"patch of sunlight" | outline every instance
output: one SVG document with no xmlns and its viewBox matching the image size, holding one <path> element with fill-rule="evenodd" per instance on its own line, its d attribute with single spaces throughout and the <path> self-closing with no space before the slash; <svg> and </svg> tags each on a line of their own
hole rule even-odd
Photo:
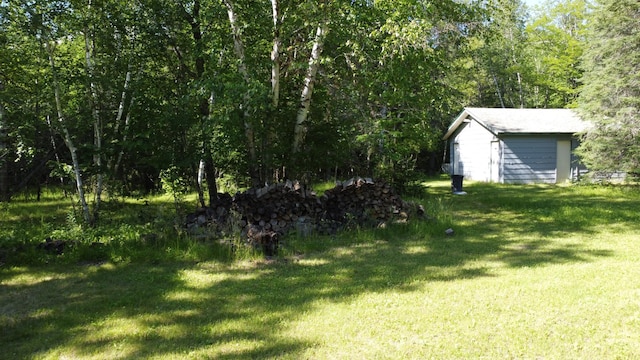
<svg viewBox="0 0 640 360">
<path fill-rule="evenodd" d="M 176 310 L 171 312 L 168 316 L 179 319 L 196 317 L 201 315 L 201 311 L 198 309 L 186 309 L 184 310 Z"/>
<path fill-rule="evenodd" d="M 332 256 L 337 258 L 344 257 L 349 257 L 354 255 L 356 251 L 352 248 L 340 247 L 329 250 L 328 253 Z"/>
<path fill-rule="evenodd" d="M 92 354 L 87 354 L 84 349 L 77 349 L 74 347 L 68 347 L 57 349 L 49 353 L 40 359 L 46 360 L 51 359 L 59 360 L 66 359 L 64 360 L 81 359 L 90 360 L 94 359 L 98 360 L 107 359 L 117 360 L 118 359 L 129 359 L 135 356 L 136 349 L 131 347 L 125 348 L 115 344 L 104 351 L 100 351 Z"/>
<path fill-rule="evenodd" d="M 114 345 L 127 342 L 131 343 L 144 339 L 162 338 L 167 340 L 172 339 L 188 337 L 191 329 L 183 323 L 173 321 L 178 317 L 192 317 L 197 311 L 191 310 L 173 312 L 169 314 L 165 313 L 158 315 L 147 315 L 130 318 L 121 317 L 105 319 L 82 327 L 82 333 L 87 335 L 82 339 L 76 340 L 89 344 L 110 344 Z M 106 347 L 95 345 L 102 349 Z"/>
<path fill-rule="evenodd" d="M 229 269 L 229 265 L 213 260 L 211 261 L 207 261 L 201 262 L 197 264 L 196 268 L 200 270 L 221 272 L 225 271 Z"/>
<path fill-rule="evenodd" d="M 386 352 L 390 346 L 402 345 L 406 342 L 422 342 L 424 331 L 406 331 L 408 327 L 415 325 L 409 322 L 406 327 L 402 324 L 421 315 L 424 319 L 420 323 L 429 324 L 427 307 L 418 306 L 414 308 L 410 306 L 418 297 L 412 293 L 401 293 L 393 291 L 388 291 L 380 293 L 366 293 L 345 302 L 337 303 L 318 303 L 315 309 L 302 315 L 283 331 L 283 336 L 316 345 L 308 348 L 301 358 L 352 358 L 354 354 L 351 349 L 359 349 L 358 356 L 362 358 L 407 358 L 397 353 L 393 354 Z M 418 304 L 425 305 L 425 299 L 429 297 L 424 297 Z"/>
<path fill-rule="evenodd" d="M 210 287 L 225 280 L 229 279 L 230 276 L 226 273 L 212 273 L 207 271 L 203 271 L 199 269 L 190 269 L 186 270 L 182 270 L 179 274 L 179 279 L 183 281 L 190 287 L 201 289 Z"/>
<path fill-rule="evenodd" d="M 31 286 L 40 284 L 56 280 L 63 280 L 68 279 L 74 277 L 83 277 L 75 273 L 70 273 L 66 274 L 62 273 L 53 273 L 45 274 L 34 272 L 26 271 L 17 274 L 10 278 L 2 280 L 0 284 L 8 286 Z"/>
<path fill-rule="evenodd" d="M 313 258 L 311 259 L 303 258 L 299 260 L 298 259 L 297 264 L 305 266 L 320 266 L 329 264 L 329 262 L 327 259 L 319 258 Z"/>
<path fill-rule="evenodd" d="M 36 310 L 29 314 L 30 319 L 42 319 L 50 316 L 54 313 L 53 309 L 46 309 L 42 308 Z"/>
<path fill-rule="evenodd" d="M 234 270 L 244 270 L 249 271 L 242 275 L 243 277 L 239 274 L 234 274 L 234 279 L 251 280 L 255 279 L 266 272 L 273 272 L 268 270 L 264 265 L 269 265 L 275 263 L 271 260 L 263 259 L 252 259 L 248 260 L 240 260 L 235 263 L 232 268 Z M 253 272 L 258 269 L 262 272 L 260 273 Z"/>
<path fill-rule="evenodd" d="M 204 300 L 209 296 L 202 291 L 189 289 L 185 289 L 183 290 L 178 290 L 174 292 L 169 293 L 164 296 L 164 299 L 168 301 L 183 302 L 191 302 L 189 303 L 198 302 Z"/>
<path fill-rule="evenodd" d="M 212 358 L 243 358 L 255 351 L 255 349 L 263 347 L 268 345 L 263 341 L 248 339 L 233 339 L 233 340 L 220 344 L 216 344 L 215 352 L 211 353 Z"/>
<path fill-rule="evenodd" d="M 609 222 L 605 224 L 600 224 L 592 226 L 592 231 L 599 233 L 604 237 L 611 236 L 614 234 L 617 236 L 626 236 L 629 232 L 629 224 L 622 222 Z"/>
<path fill-rule="evenodd" d="M 429 249 L 424 246 L 408 246 L 401 252 L 406 255 L 415 254 L 425 254 L 429 252 Z"/>
<path fill-rule="evenodd" d="M 7 222 L 7 223 L 19 221 L 20 219 L 20 215 L 4 214 L 3 214 L 2 222 Z"/>
<path fill-rule="evenodd" d="M 154 334 L 164 339 L 175 339 L 188 338 L 192 330 L 191 328 L 182 324 L 165 323 L 163 324 L 154 325 L 153 330 Z"/>
<path fill-rule="evenodd" d="M 115 339 L 125 336 L 137 336 L 143 333 L 146 327 L 143 322 L 138 318 L 115 317 L 113 318 L 102 319 L 82 327 L 87 335 L 87 341 L 98 341 L 103 340 L 112 341 Z"/>
<path fill-rule="evenodd" d="M 378 239 L 372 242 L 359 243 L 355 244 L 355 246 L 353 247 L 360 248 L 377 248 L 381 245 L 385 245 L 388 243 L 387 241 Z"/>
</svg>

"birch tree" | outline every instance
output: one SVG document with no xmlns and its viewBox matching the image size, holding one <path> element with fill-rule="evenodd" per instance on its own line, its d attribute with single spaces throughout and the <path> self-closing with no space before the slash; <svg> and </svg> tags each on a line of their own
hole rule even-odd
<svg viewBox="0 0 640 360">
<path fill-rule="evenodd" d="M 83 30 L 84 44 L 84 51 L 87 77 L 88 81 L 89 101 L 93 123 L 93 142 L 94 146 L 93 153 L 93 160 L 96 171 L 96 180 L 94 198 L 93 215 L 93 219 L 97 220 L 101 203 L 101 199 L 103 188 L 102 149 L 103 127 L 100 116 L 98 112 L 98 95 L 95 82 L 94 66 L 92 56 L 93 51 L 92 47 L 94 33 L 90 28 L 93 8 L 92 5 L 92 0 L 89 0 L 86 9 L 85 22 Z"/>
<path fill-rule="evenodd" d="M 53 42 L 46 39 L 44 45 L 49 59 L 51 70 L 55 102 L 56 106 L 58 125 L 63 133 L 65 143 L 70 152 L 77 191 L 82 209 L 83 218 L 86 224 L 92 224 L 92 219 L 86 199 L 85 194 L 82 173 L 78 156 L 77 149 L 69 131 L 63 111 L 61 97 L 61 92 L 54 56 L 54 50 L 55 46 Z"/>
<path fill-rule="evenodd" d="M 123 92 L 127 92 L 131 77 L 120 71 L 117 65 L 118 57 L 123 55 L 118 43 L 118 35 L 111 32 L 111 26 L 120 26 L 120 19 L 96 8 L 93 1 L 84 2 L 54 3 L 25 8 L 29 18 L 32 22 L 31 34 L 42 43 L 42 47 L 49 64 L 48 69 L 52 79 L 51 84 L 55 105 L 54 109 L 56 121 L 52 127 L 59 130 L 69 150 L 75 182 L 81 205 L 85 223 L 94 224 L 98 219 L 104 182 L 104 128 L 113 130 L 121 120 L 124 110 L 124 103 L 116 110 L 109 94 L 118 93 L 112 83 L 118 82 L 110 78 L 124 77 L 125 86 Z M 91 174 L 95 175 L 93 211 L 89 211 L 85 190 L 87 179 Z M 116 122 L 105 124 L 103 116 L 108 114 L 113 106 Z M 86 161 L 87 156 L 92 159 L 93 170 L 88 173 L 82 169 L 90 168 Z M 79 148 L 89 149 L 89 153 L 81 154 Z M 69 76 L 65 74 L 77 74 L 84 71 L 84 76 Z M 111 48 L 116 49 L 114 52 L 104 51 Z M 121 96 L 121 102 L 126 98 L 126 94 Z M 109 18 L 108 22 L 99 16 Z M 93 129 L 88 137 L 88 129 Z M 116 161 L 109 160 L 110 165 Z"/>
<path fill-rule="evenodd" d="M 8 150 L 7 143 L 8 139 L 7 132 L 7 127 L 5 121 L 5 111 L 3 102 L 0 98 L 0 202 L 9 200 L 9 189 L 8 166 Z M 4 91 L 3 79 L 0 78 L 0 94 Z"/>
<path fill-rule="evenodd" d="M 251 95 L 252 79 L 249 74 L 245 54 L 245 46 L 235 7 L 231 0 L 222 0 L 227 10 L 229 23 L 233 39 L 234 51 L 236 57 L 238 70 L 245 84 L 246 88 L 241 106 L 243 114 L 243 120 L 249 166 L 249 175 L 256 186 L 260 181 L 258 164 L 256 138 L 254 122 L 252 118 L 253 112 Z"/>
<path fill-rule="evenodd" d="M 1 202 L 10 200 L 9 191 L 8 164 L 8 154 L 9 152 L 7 144 L 8 140 L 7 125 L 5 117 L 4 96 L 1 95 L 4 94 L 5 88 L 4 84 L 6 75 L 0 72 L 0 201 Z M 0 46 L 5 49 L 9 42 L 6 37 L 7 25 L 6 15 L 4 9 L 0 13 Z M 0 52 L 0 65 L 4 65 L 6 62 L 4 52 Z"/>
<path fill-rule="evenodd" d="M 134 102 L 135 97 L 131 94 L 129 94 L 129 90 L 130 86 L 132 73 L 130 67 L 126 73 L 123 87 L 117 113 L 115 119 L 115 127 L 114 132 L 116 135 L 121 135 L 121 141 L 126 144 L 129 134 L 129 130 L 131 122 L 131 108 Z M 113 165 L 109 166 L 112 170 L 114 174 L 118 174 L 124 153 L 124 149 L 122 146 L 117 152 L 118 155 L 113 160 Z M 129 109 L 124 116 L 126 107 Z M 130 98 L 128 101 L 128 95 Z"/>
<path fill-rule="evenodd" d="M 203 158 L 199 161 L 197 182 L 200 201 L 202 206 L 204 206 L 202 194 L 202 174 L 204 173 L 207 179 L 209 203 L 211 205 L 218 197 L 218 193 L 216 183 L 215 168 L 211 151 L 210 138 L 206 133 L 204 123 L 211 121 L 211 107 L 214 106 L 214 95 L 211 91 L 209 95 L 204 89 L 199 91 L 199 103 L 198 108 L 201 133 L 202 153 Z M 195 0 L 192 5 L 190 13 L 182 4 L 182 12 L 184 17 L 190 26 L 193 40 L 195 44 L 194 48 L 195 56 L 195 72 L 194 76 L 196 80 L 201 82 L 204 80 L 207 63 L 205 56 L 205 45 L 201 11 L 202 6 L 200 0 Z"/>
<path fill-rule="evenodd" d="M 329 30 L 328 24 L 323 19 L 319 25 L 318 25 L 312 47 L 311 54 L 309 58 L 308 67 L 303 82 L 299 109 L 297 113 L 294 129 L 294 133 L 292 151 L 294 155 L 300 152 L 304 142 L 305 136 L 308 130 L 308 120 L 313 92 L 316 82 L 316 78 L 320 62 L 320 58 L 324 45 L 326 35 Z"/>
<path fill-rule="evenodd" d="M 281 17 L 279 0 L 271 0 L 272 10 L 273 36 L 273 44 L 271 54 L 271 94 L 272 100 L 271 104 L 273 109 L 277 109 L 279 105 L 280 95 L 280 69 L 281 65 L 280 60 L 280 55 L 282 43 L 280 36 L 282 20 Z"/>
<path fill-rule="evenodd" d="M 278 157 L 280 166 L 285 166 L 283 160 L 297 158 L 296 154 L 301 152 L 309 125 L 309 116 L 314 88 L 317 82 L 316 76 L 320 66 L 323 47 L 329 27 L 327 12 L 331 11 L 331 5 L 324 2 L 287 3 L 285 7 L 277 0 L 272 0 L 270 9 L 271 27 L 269 42 L 271 46 L 269 57 L 270 81 L 268 103 L 263 103 L 262 89 L 267 87 L 262 84 L 262 79 L 256 77 L 266 72 L 260 62 L 250 62 L 246 51 L 250 51 L 250 59 L 265 59 L 261 52 L 267 50 L 255 45 L 257 41 L 268 40 L 263 37 L 253 40 L 249 49 L 246 28 L 257 24 L 242 24 L 241 17 L 247 18 L 250 10 L 260 14 L 265 10 L 256 5 L 250 7 L 245 4 L 242 15 L 238 13 L 238 6 L 230 0 L 223 0 L 227 12 L 234 46 L 234 54 L 238 72 L 245 86 L 242 104 L 242 108 L 250 171 L 254 183 L 260 183 L 265 179 L 279 176 L 274 174 L 274 154 Z M 286 119 L 293 104 L 288 100 L 295 90 L 299 94 L 293 119 Z M 286 103 L 280 102 L 283 85 L 288 98 Z M 301 57 L 308 53 L 305 64 L 301 65 Z M 283 40 L 283 28 L 287 29 L 287 38 Z M 283 42 L 287 42 L 286 50 L 283 49 Z M 309 24 L 315 24 L 312 32 Z M 292 128 L 286 129 L 287 124 L 291 124 Z M 289 142 L 289 146 L 283 147 L 285 142 Z M 282 23 L 286 17 L 289 23 Z M 310 39 L 306 38 L 307 33 L 311 34 Z M 283 54 L 287 62 L 282 62 Z M 308 41 L 310 46 L 306 48 Z"/>
</svg>

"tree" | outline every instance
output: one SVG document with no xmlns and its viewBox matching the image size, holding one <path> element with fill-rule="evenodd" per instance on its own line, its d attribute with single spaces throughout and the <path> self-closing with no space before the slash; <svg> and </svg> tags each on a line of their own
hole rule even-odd
<svg viewBox="0 0 640 360">
<path fill-rule="evenodd" d="M 0 202 L 9 200 L 9 193 L 8 162 L 8 154 L 7 143 L 8 139 L 6 126 L 5 121 L 5 112 L 3 103 L 0 100 Z M 0 77 L 0 92 L 3 92 L 4 90 L 3 80 Z"/>
<path fill-rule="evenodd" d="M 33 179 L 40 179 L 50 149 L 42 149 L 39 145 L 47 142 L 46 129 L 37 119 L 37 114 L 46 111 L 46 104 L 43 100 L 41 90 L 43 83 L 41 75 L 33 67 L 39 60 L 37 54 L 39 47 L 35 40 L 23 35 L 22 26 L 26 21 L 22 13 L 15 3 L 1 3 L 0 10 L 0 197 L 9 200 L 13 192 L 21 190 Z"/>
<path fill-rule="evenodd" d="M 104 176 L 106 172 L 105 159 L 112 165 L 118 162 L 106 156 L 116 154 L 112 148 L 106 148 L 104 144 L 113 144 L 114 133 L 125 113 L 129 116 L 125 104 L 129 94 L 130 73 L 120 60 L 125 58 L 124 65 L 130 59 L 128 32 L 123 20 L 130 13 L 117 2 L 101 2 L 98 10 L 91 1 L 27 2 L 15 1 L 4 7 L 11 15 L 10 27 L 15 34 L 8 47 L 16 59 L 29 59 L 16 61 L 17 65 L 12 68 L 12 83 L 17 83 L 13 89 L 23 89 L 23 96 L 15 96 L 12 101 L 23 111 L 10 111 L 9 116 L 14 121 L 39 128 L 41 134 L 50 134 L 49 139 L 41 139 L 35 146 L 40 151 L 53 152 L 60 168 L 66 168 L 66 162 L 71 161 L 73 170 L 70 174 L 76 184 L 85 222 L 93 224 L 98 217 Z M 85 191 L 93 182 L 94 188 L 94 204 L 92 214 L 85 199 Z M 61 136 L 69 150 L 69 157 L 58 156 L 57 145 Z M 121 91 L 122 78 L 125 85 Z M 47 149 L 47 145 L 51 145 L 53 149 Z"/>
<path fill-rule="evenodd" d="M 522 108 L 528 106 L 527 80 L 530 69 L 529 57 L 525 27 L 527 16 L 526 9 L 521 0 L 493 0 L 486 3 L 484 12 L 488 18 L 483 30 L 478 36 L 474 38 L 473 72 L 466 75 L 474 79 L 477 86 L 477 97 L 471 101 L 473 105 L 495 107 Z"/>
<path fill-rule="evenodd" d="M 594 125 L 585 135 L 579 150 L 583 162 L 593 171 L 609 173 L 617 171 L 622 171 L 636 175 L 640 173 L 640 3 L 636 0 L 599 0 L 589 20 L 590 24 L 587 36 L 587 46 L 582 58 L 584 73 L 582 80 L 584 85 L 580 93 L 579 108 L 584 117 L 593 121 Z"/>
<path fill-rule="evenodd" d="M 408 0 L 402 1 L 353 2 L 343 10 L 342 26 L 334 28 L 324 50 L 331 61 L 324 62 L 324 71 L 333 74 L 323 78 L 328 89 L 322 92 L 332 100 L 323 104 L 326 118 L 335 117 L 343 124 L 332 124 L 342 137 L 334 149 L 327 149 L 315 157 L 326 156 L 328 152 L 343 155 L 341 166 L 355 172 L 384 178 L 399 186 L 411 180 L 419 155 L 439 148 L 441 131 L 445 128 L 452 113 L 458 111 L 457 92 L 452 85 L 451 76 L 459 71 L 455 60 L 463 53 L 468 37 L 475 33 L 480 14 L 471 7 L 455 1 L 428 2 Z M 346 155 L 340 147 L 352 152 Z M 319 143 L 314 150 L 320 152 L 321 148 Z"/>
<path fill-rule="evenodd" d="M 345 0 L 331 1 L 143 0 L 128 2 L 119 0 L 1 1 L 2 19 L 0 37 L 0 85 L 0 150 L 9 155 L 0 158 L 0 189 L 15 188 L 12 182 L 54 152 L 59 169 L 67 169 L 67 179 L 84 181 L 81 187 L 94 199 L 90 222 L 97 218 L 103 184 L 107 192 L 156 189 L 161 170 L 198 186 L 201 205 L 205 204 L 204 188 L 208 185 L 210 203 L 217 196 L 216 179 L 230 173 L 240 185 L 255 185 L 286 178 L 311 179 L 321 174 L 381 176 L 398 183 L 409 180 L 421 154 L 438 151 L 441 135 L 453 114 L 466 104 L 510 107 L 563 105 L 575 98 L 575 60 L 580 49 L 571 29 L 581 22 L 580 14 L 567 18 L 560 7 L 525 32 L 526 13 L 521 0 L 462 1 L 386 0 Z M 9 185 L 1 185 L 5 173 L 10 174 Z M 538 48 L 525 44 L 535 36 Z M 70 150 L 58 152 L 63 140 Z"/>
<path fill-rule="evenodd" d="M 9 191 L 8 160 L 9 149 L 8 148 L 8 128 L 5 115 L 4 96 L 0 97 L 0 202 L 7 201 L 10 199 Z M 6 50 L 6 45 L 8 45 L 8 39 L 6 39 L 6 19 L 7 15 L 2 7 L 2 13 L 0 13 L 0 47 Z M 0 94 L 4 94 L 5 88 L 5 74 L 0 72 Z M 7 57 L 3 51 L 0 56 L 0 65 L 6 65 L 5 57 Z"/>
<path fill-rule="evenodd" d="M 583 0 L 565 0 L 546 4 L 543 12 L 527 25 L 527 45 L 532 51 L 531 56 L 534 68 L 530 81 L 531 87 L 529 106 L 544 108 L 561 108 L 569 106 L 576 106 L 578 94 L 581 84 L 580 80 L 582 73 L 580 66 L 580 58 L 583 52 L 587 10 L 587 2 Z"/>
</svg>

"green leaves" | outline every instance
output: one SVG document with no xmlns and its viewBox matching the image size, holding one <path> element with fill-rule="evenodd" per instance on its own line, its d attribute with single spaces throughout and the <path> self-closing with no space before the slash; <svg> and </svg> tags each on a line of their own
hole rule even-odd
<svg viewBox="0 0 640 360">
<path fill-rule="evenodd" d="M 583 52 L 587 9 L 585 0 L 566 0 L 550 3 L 531 20 L 521 0 L 495 0 L 483 2 L 405 0 L 353 1 L 280 1 L 275 23 L 270 2 L 197 0 L 193 1 L 143 0 L 136 2 L 109 0 L 97 2 L 21 0 L 1 3 L 0 11 L 0 77 L 6 89 L 0 95 L 5 114 L 3 120 L 8 136 L 6 149 L 35 148 L 35 157 L 52 149 L 51 140 L 63 143 L 55 128 L 56 113 L 49 64 L 43 44 L 53 45 L 63 111 L 73 140 L 77 143 L 83 168 L 87 168 L 93 155 L 103 156 L 106 172 L 124 182 L 133 181 L 132 188 L 142 186 L 141 178 L 157 183 L 160 171 L 175 165 L 188 174 L 203 155 L 214 160 L 218 172 L 237 174 L 242 183 L 248 174 L 269 182 L 286 167 L 288 174 L 325 174 L 327 168 L 373 174 L 380 168 L 410 172 L 417 153 L 439 149 L 440 135 L 462 106 L 551 107 L 573 106 L 582 83 L 580 61 Z M 593 89 L 582 93 L 587 102 L 613 108 L 605 114 L 612 119 L 618 110 L 636 106 L 624 85 L 631 65 L 640 63 L 640 59 L 623 55 L 633 53 L 634 40 L 624 37 L 634 15 L 617 11 L 620 21 L 609 21 L 608 30 L 621 34 L 594 43 L 601 47 L 589 64 L 608 67 L 611 75 L 583 79 L 593 83 Z M 308 106 L 299 155 L 291 152 L 303 90 L 311 77 L 315 86 Z M 318 26 L 328 26 L 321 55 L 310 62 Z M 93 141 L 97 122 L 104 137 L 100 152 Z M 235 9 L 237 28 L 230 26 L 227 4 Z M 608 85 L 627 91 L 598 97 Z M 242 39 L 243 57 L 239 57 L 233 40 Z M 87 71 L 86 55 L 91 57 L 93 71 Z M 57 149 L 63 163 L 69 162 L 68 155 Z M 89 53 L 85 53 L 85 36 L 89 36 Z M 317 72 L 309 72 L 310 64 L 318 65 Z"/>
<path fill-rule="evenodd" d="M 536 72 L 532 80 L 537 91 L 533 96 L 533 101 L 537 106 L 554 108 L 570 106 L 575 106 L 581 82 L 582 71 L 579 67 L 581 57 L 585 43 L 586 18 L 588 10 L 586 0 L 570 0 L 556 3 L 548 6 L 546 11 L 528 25 L 527 30 L 532 51 L 534 68 Z"/>
<path fill-rule="evenodd" d="M 640 173 L 640 91 L 640 24 L 640 3 L 633 0 L 614 1 L 610 0 L 600 0 L 590 19 L 591 26 L 587 36 L 587 47 L 583 56 L 584 86 L 581 92 L 580 107 L 585 117 L 594 120 L 595 127 L 586 134 L 580 153 L 585 163 L 594 170 L 607 172 L 622 171 L 633 173 Z"/>
</svg>

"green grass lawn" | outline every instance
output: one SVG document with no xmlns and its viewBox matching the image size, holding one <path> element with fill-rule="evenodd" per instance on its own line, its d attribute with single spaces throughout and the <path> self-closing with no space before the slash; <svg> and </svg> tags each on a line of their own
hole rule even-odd
<svg viewBox="0 0 640 360">
<path fill-rule="evenodd" d="M 263 359 L 268 358 L 301 359 L 640 359 L 640 189 L 626 186 L 514 186 L 465 183 L 466 196 L 450 195 L 448 181 L 426 181 L 424 193 L 416 199 L 424 204 L 431 218 L 372 230 L 358 230 L 332 237 L 289 238 L 278 259 L 216 260 L 216 252 L 200 252 L 199 257 L 162 258 L 152 261 L 134 259 L 94 264 L 53 263 L 48 265 L 0 266 L 0 358 L 5 359 Z M 6 209 L 4 227 L 32 219 L 14 209 Z M 447 228 L 455 229 L 453 237 L 444 235 Z M 12 236 L 23 234 L 15 228 Z M 64 220 L 64 211 L 56 215 Z"/>
</svg>

